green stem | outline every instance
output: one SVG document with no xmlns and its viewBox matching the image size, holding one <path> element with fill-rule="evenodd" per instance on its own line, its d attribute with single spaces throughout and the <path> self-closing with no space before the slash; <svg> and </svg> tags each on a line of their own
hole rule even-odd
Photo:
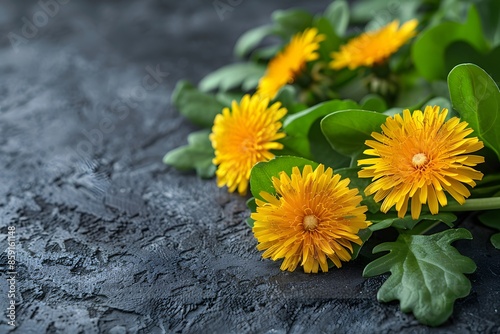
<svg viewBox="0 0 500 334">
<path fill-rule="evenodd" d="M 463 205 L 458 204 L 460 203 L 454 202 L 450 203 L 444 207 L 440 208 L 440 211 L 446 211 L 450 212 L 459 211 L 476 211 L 489 210 L 500 209 L 500 197 L 490 197 L 492 198 L 471 199 L 467 199 Z"/>
<path fill-rule="evenodd" d="M 440 223 L 442 222 L 438 221 L 425 221 L 419 223 L 412 229 L 407 231 L 403 231 L 403 233 L 413 235 L 423 235 L 436 226 Z"/>
</svg>

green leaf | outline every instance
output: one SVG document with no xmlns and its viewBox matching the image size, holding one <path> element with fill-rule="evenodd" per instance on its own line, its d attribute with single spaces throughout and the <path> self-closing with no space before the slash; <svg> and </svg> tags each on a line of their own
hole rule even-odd
<svg viewBox="0 0 500 334">
<path fill-rule="evenodd" d="M 250 62 L 246 63 L 238 63 L 225 66 L 211 73 L 202 79 L 199 85 L 199 89 L 204 92 L 210 91 L 216 89 L 222 91 L 226 91 L 241 86 L 244 91 L 250 90 L 256 87 L 261 77 L 264 75 L 266 68 L 265 66 Z"/>
<path fill-rule="evenodd" d="M 323 134 L 321 130 L 321 120 L 319 117 L 311 126 L 309 130 L 308 137 L 309 144 L 313 160 L 335 169 L 349 166 L 351 162 L 351 158 L 341 154 L 333 149 Z"/>
<path fill-rule="evenodd" d="M 478 217 L 479 221 L 483 224 L 489 227 L 497 230 L 500 231 L 500 210 L 490 210 L 492 211 L 488 211 L 481 213 Z M 500 249 L 500 233 L 496 233 L 491 236 L 490 240 L 493 245 L 496 249 Z"/>
<path fill-rule="evenodd" d="M 349 22 L 349 7 L 346 1 L 342 0 L 335 0 L 328 6 L 324 12 L 323 16 L 329 21 L 334 30 L 338 36 L 344 36 Z"/>
<path fill-rule="evenodd" d="M 434 96 L 433 88 L 431 84 L 420 76 L 417 77 L 413 75 L 409 75 L 402 77 L 400 91 L 393 106 L 412 110 L 420 108 L 423 103 L 428 100 Z M 446 94 L 448 94 L 448 88 L 446 84 Z M 416 72 L 415 75 L 419 75 Z"/>
<path fill-rule="evenodd" d="M 249 208 L 251 213 L 255 213 L 257 207 L 254 196 L 253 198 L 252 196 L 251 198 L 247 200 L 246 204 L 248 208 Z M 246 220 L 247 224 L 250 228 L 253 228 L 255 220 L 252 219 L 250 215 Z"/>
<path fill-rule="evenodd" d="M 495 233 L 497 234 L 492 235 L 490 239 L 490 240 L 492 244 L 496 249 L 500 249 L 500 233 Z"/>
<path fill-rule="evenodd" d="M 289 175 L 291 174 L 293 167 L 298 167 L 301 171 L 305 165 L 311 165 L 314 170 L 318 165 L 318 163 L 303 158 L 290 156 L 278 156 L 271 160 L 266 162 L 260 162 L 255 165 L 254 166 L 251 171 L 250 182 L 251 192 L 254 197 L 263 201 L 263 198 L 259 195 L 263 191 L 272 194 L 276 193 L 272 183 L 272 177 L 279 177 L 279 174 L 283 171 Z"/>
<path fill-rule="evenodd" d="M 285 38 L 289 38 L 293 35 L 304 30 L 312 25 L 313 17 L 309 12 L 304 10 L 298 9 L 290 9 L 286 10 L 277 10 L 272 13 L 272 19 L 275 24 L 274 27 L 273 32 Z"/>
<path fill-rule="evenodd" d="M 408 215 L 403 218 L 394 217 L 390 217 L 377 221 L 372 220 L 373 224 L 369 227 L 372 231 L 376 231 L 390 227 L 394 227 L 401 230 L 412 230 L 418 224 L 422 224 L 423 221 L 430 221 L 434 222 L 438 221 L 444 223 L 450 227 L 453 227 L 453 223 L 457 218 L 454 214 L 447 212 L 442 212 L 436 215 L 428 214 L 424 214 L 420 215 L 418 219 L 412 219 L 411 215 Z"/>
<path fill-rule="evenodd" d="M 213 165 L 212 160 L 214 157 L 214 152 L 209 138 L 210 130 L 203 130 L 201 131 L 191 133 L 188 137 L 188 145 L 182 146 L 170 151 L 164 156 L 163 161 L 164 163 L 172 166 L 179 170 L 196 170 L 197 175 L 203 178 L 208 178 L 213 177 L 216 169 L 216 165 Z"/>
<path fill-rule="evenodd" d="M 451 43 L 446 49 L 445 54 L 445 63 L 447 73 L 457 65 L 464 63 L 473 63 L 484 69 L 490 75 L 495 78 L 500 78 L 500 69 L 498 66 L 498 59 L 500 59 L 500 46 L 497 47 L 486 53 L 477 51 L 473 46 L 466 42 L 460 41 Z"/>
<path fill-rule="evenodd" d="M 319 48 L 318 52 L 320 56 L 320 59 L 327 63 L 331 60 L 331 53 L 336 50 L 338 50 L 342 42 L 340 38 L 333 28 L 329 21 L 323 17 L 318 17 L 314 22 L 314 26 L 318 29 L 318 33 L 323 35 L 326 38 L 319 44 Z"/>
<path fill-rule="evenodd" d="M 385 112 L 388 108 L 386 101 L 381 97 L 379 95 L 373 94 L 368 94 L 360 101 L 361 109 L 366 110 L 375 111 L 381 113 Z"/>
<path fill-rule="evenodd" d="M 476 187 L 471 190 L 471 198 L 478 198 L 485 197 L 500 196 L 500 174 L 486 174 L 482 180 L 478 181 Z"/>
<path fill-rule="evenodd" d="M 263 47 L 256 50 L 252 53 L 251 57 L 252 61 L 258 62 L 259 61 L 264 60 L 268 60 L 275 56 L 282 48 L 282 45 L 271 45 L 269 46 Z"/>
<path fill-rule="evenodd" d="M 461 119 L 469 123 L 469 126 L 475 130 L 475 134 L 482 140 L 487 147 L 493 150 L 500 160 L 500 92 L 494 80 L 481 68 L 473 64 L 463 64 L 455 67 L 450 73 L 448 77 L 448 82 L 451 100 L 454 108 L 459 112 Z"/>
<path fill-rule="evenodd" d="M 321 103 L 287 117 L 283 125 L 284 130 L 287 136 L 283 142 L 288 147 L 299 153 L 303 157 L 312 159 L 313 155 L 310 148 L 316 143 L 310 141 L 309 134 L 315 122 L 327 115 L 335 111 L 353 108 L 357 108 L 358 106 L 354 101 L 346 100 L 333 100 L 327 102 Z"/>
<path fill-rule="evenodd" d="M 359 230 L 358 234 L 357 234 L 363 242 L 362 245 L 357 245 L 359 244 L 352 243 L 353 251 L 351 260 L 353 260 L 357 258 L 359 254 L 359 253 L 367 240 L 371 237 L 372 233 L 372 231 L 368 228 L 364 228 L 366 229 Z"/>
<path fill-rule="evenodd" d="M 345 110 L 335 112 L 325 117 L 321 122 L 321 128 L 324 135 L 325 135 L 333 149 L 347 156 L 352 157 L 354 161 L 366 148 L 365 141 L 371 138 L 371 132 L 380 132 L 380 127 L 386 121 L 387 116 L 377 112 L 355 109 Z"/>
<path fill-rule="evenodd" d="M 238 92 L 218 92 L 215 96 L 216 100 L 220 103 L 225 107 L 231 108 L 232 102 L 235 101 L 241 101 L 241 100 L 244 95 L 244 93 Z"/>
<path fill-rule="evenodd" d="M 493 46 L 500 45 L 500 1 L 479 1 L 477 5 L 482 18 L 482 24 L 484 28 L 484 32 L 486 37 L 490 40 Z"/>
<path fill-rule="evenodd" d="M 488 44 L 484 38 L 481 26 L 481 20 L 475 7 L 471 5 L 466 22 L 462 24 L 457 22 L 444 22 L 421 33 L 414 43 L 412 49 L 412 58 L 415 66 L 424 78 L 430 81 L 440 79 L 444 79 L 446 75 L 445 52 L 447 47 L 452 43 L 461 40 L 467 42 L 480 52 L 487 52 L 489 48 Z"/>
<path fill-rule="evenodd" d="M 448 119 L 454 116 L 457 116 L 454 111 L 452 107 L 451 101 L 447 98 L 441 97 L 434 97 L 422 105 L 421 110 L 423 110 L 427 106 L 437 106 L 441 107 L 442 110 L 444 108 L 448 109 L 448 113 L 447 118 Z"/>
<path fill-rule="evenodd" d="M 373 199 L 373 196 L 365 196 L 364 190 L 371 182 L 371 180 L 366 178 L 358 178 L 358 172 L 362 169 L 359 167 L 350 167 L 348 168 L 340 168 L 335 170 L 335 174 L 336 173 L 342 176 L 342 178 L 349 178 L 350 182 L 349 187 L 352 188 L 358 188 L 359 192 L 363 199 L 361 203 L 362 205 L 366 205 L 369 211 L 373 213 L 378 212 L 380 208 L 380 204 L 376 203 Z"/>
<path fill-rule="evenodd" d="M 373 253 L 388 251 L 389 253 L 375 260 L 367 265 L 363 273 L 365 277 L 375 276 L 387 272 L 391 272 L 390 276 L 378 291 L 377 298 L 384 303 L 399 299 L 402 312 L 412 312 L 421 323 L 432 326 L 437 326 L 445 322 L 452 313 L 455 300 L 467 296 L 471 288 L 470 282 L 463 274 L 469 274 L 475 272 L 476 264 L 469 258 L 460 254 L 450 243 L 460 239 L 472 239 L 472 235 L 468 230 L 461 228 L 459 229 L 452 229 L 431 235 L 413 235 L 401 234 L 396 241 L 379 244 L 373 249 Z"/>
<path fill-rule="evenodd" d="M 234 50 L 235 55 L 242 58 L 252 51 L 264 38 L 272 33 L 273 29 L 272 25 L 266 25 L 258 27 L 249 30 L 240 36 L 236 43 Z"/>
<path fill-rule="evenodd" d="M 351 11 L 351 21 L 358 23 L 364 23 L 372 19 L 373 19 L 375 13 L 385 14 L 385 15 L 390 14 L 388 7 L 388 2 L 385 0 L 373 0 L 371 1 L 357 1 L 353 2 L 353 5 Z M 391 4 L 391 8 L 395 6 Z M 398 6 L 400 3 L 398 1 Z"/>
<path fill-rule="evenodd" d="M 221 112 L 224 106 L 213 96 L 199 91 L 188 82 L 184 80 L 180 80 L 177 84 L 172 94 L 171 100 L 174 105 L 179 111 L 183 115 L 192 122 L 203 127 L 210 127 L 213 125 L 213 121 L 216 115 Z"/>
<path fill-rule="evenodd" d="M 277 95 L 272 102 L 281 102 L 282 106 L 286 108 L 288 112 L 286 113 L 289 115 L 294 114 L 303 110 L 307 108 L 307 106 L 303 104 L 298 102 L 296 97 L 298 93 L 296 87 L 290 85 L 286 85 L 280 89 Z"/>
</svg>

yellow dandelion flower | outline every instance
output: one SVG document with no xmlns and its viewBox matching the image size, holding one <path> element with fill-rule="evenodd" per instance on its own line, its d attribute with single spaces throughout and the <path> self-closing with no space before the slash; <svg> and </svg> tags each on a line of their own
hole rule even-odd
<svg viewBox="0 0 500 334">
<path fill-rule="evenodd" d="M 404 23 L 400 28 L 398 20 L 393 21 L 387 25 L 377 30 L 364 33 L 359 36 L 354 38 L 340 48 L 340 51 L 332 53 L 331 58 L 330 67 L 337 70 L 347 67 L 352 70 L 363 66 L 370 67 L 384 62 L 391 55 L 397 51 L 411 38 L 416 35 L 416 28 L 418 24 L 418 20 L 414 19 Z"/>
<path fill-rule="evenodd" d="M 466 137 L 473 132 L 466 123 L 455 117 L 445 121 L 448 110 L 444 108 L 441 112 L 438 106 L 427 106 L 424 111 L 416 110 L 411 115 L 408 109 L 403 111 L 403 116 L 397 115 L 388 118 L 382 127 L 383 133 L 371 133 L 374 139 L 365 142 L 370 148 L 363 152 L 376 158 L 360 159 L 357 165 L 370 165 L 359 172 L 360 177 L 373 178 L 373 182 L 364 190 L 367 195 L 375 194 L 374 200 L 378 202 L 382 200 L 381 211 L 386 212 L 395 205 L 399 217 L 404 217 L 411 198 L 411 215 L 414 220 L 420 216 L 422 204 L 428 204 L 431 214 L 437 214 L 440 206 L 447 205 L 446 192 L 462 205 L 470 193 L 463 183 L 473 187 L 477 184 L 473 180 L 482 180 L 483 173 L 471 168 L 484 161 L 484 157 L 469 154 L 482 148 L 484 144 L 475 137 Z"/>
<path fill-rule="evenodd" d="M 268 106 L 269 99 L 256 96 L 245 95 L 239 105 L 236 101 L 232 101 L 232 109 L 224 108 L 221 114 L 218 114 L 215 118 L 210 139 L 215 152 L 214 164 L 218 166 L 216 173 L 218 187 L 227 186 L 229 191 L 233 192 L 237 189 L 241 195 L 246 195 L 251 169 L 257 162 L 269 160 L 275 156 L 271 151 L 282 149 L 283 145 L 275 141 L 286 135 L 279 131 L 282 125 L 279 121 L 288 111 L 278 103 Z"/>
<path fill-rule="evenodd" d="M 357 234 L 360 230 L 370 225 L 365 216 L 366 206 L 360 206 L 361 198 L 357 189 L 348 189 L 349 179 L 341 180 L 340 175 L 334 174 L 331 168 L 325 170 L 323 165 L 319 165 L 314 171 L 310 165 L 306 165 L 301 173 L 298 167 L 293 168 L 291 177 L 284 172 L 280 173 L 279 178 L 274 177 L 272 181 L 277 196 L 262 191 L 260 195 L 265 201 L 256 199 L 257 209 L 251 216 L 254 221 L 253 232 L 259 243 L 257 248 L 265 251 L 262 257 L 277 260 L 284 257 L 280 270 L 294 271 L 299 263 L 306 273 L 317 273 L 319 268 L 324 272 L 328 271 L 327 259 L 331 260 L 336 267 L 342 267 L 341 261 L 350 261 L 353 252 L 352 243 L 361 245 L 362 241 Z"/>
<path fill-rule="evenodd" d="M 276 96 L 277 92 L 285 85 L 293 82 L 296 76 L 301 70 L 306 63 L 318 59 L 319 56 L 317 52 L 319 48 L 319 43 L 326 37 L 318 34 L 317 28 L 309 28 L 302 32 L 297 34 L 293 37 L 288 45 L 269 62 L 266 73 L 259 82 L 257 90 L 257 94 L 272 99 Z"/>
</svg>

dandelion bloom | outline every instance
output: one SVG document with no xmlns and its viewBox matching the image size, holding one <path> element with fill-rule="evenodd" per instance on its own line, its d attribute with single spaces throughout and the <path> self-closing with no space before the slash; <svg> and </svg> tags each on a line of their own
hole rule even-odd
<svg viewBox="0 0 500 334">
<path fill-rule="evenodd" d="M 364 143 L 372 149 L 368 149 L 363 152 L 376 158 L 360 159 L 357 165 L 370 165 L 359 172 L 359 177 L 373 178 L 373 182 L 364 190 L 367 195 L 375 194 L 374 198 L 376 202 L 384 200 L 381 207 L 381 212 L 386 212 L 395 205 L 399 216 L 404 218 L 411 198 L 411 215 L 414 220 L 420 216 L 422 204 L 428 204 L 429 209 L 432 214 L 438 214 L 439 205 L 443 206 L 447 205 L 446 191 L 459 203 L 463 204 L 470 193 L 463 183 L 473 187 L 477 184 L 473 180 L 482 180 L 483 173 L 471 168 L 484 161 L 484 157 L 469 154 L 482 148 L 484 144 L 475 137 L 466 137 L 474 131 L 466 126 L 469 124 L 455 117 L 445 121 L 448 109 L 441 110 L 438 106 L 427 106 L 424 111 L 416 110 L 411 115 L 408 109 L 403 111 L 403 117 L 396 115 L 388 118 L 382 127 L 383 133 L 371 133 L 374 140 L 368 140 Z"/>
<path fill-rule="evenodd" d="M 274 260 L 285 258 L 280 269 L 292 271 L 300 264 L 306 273 L 317 273 L 319 268 L 324 272 L 328 271 L 327 259 L 331 260 L 336 267 L 342 267 L 341 261 L 350 261 L 353 252 L 352 243 L 361 245 L 362 241 L 358 235 L 359 230 L 367 227 L 370 223 L 366 221 L 366 206 L 360 206 L 361 198 L 357 189 L 348 189 L 349 179 L 341 180 L 339 174 L 334 174 L 331 168 L 324 170 L 324 165 L 319 165 L 314 171 L 310 165 L 306 165 L 301 173 L 298 167 L 293 168 L 291 177 L 284 172 L 280 173 L 279 178 L 273 177 L 272 182 L 277 196 L 264 192 L 259 193 L 264 200 L 256 199 L 257 209 L 251 216 L 254 221 L 253 232 L 259 243 L 257 248 L 265 251 L 262 257 Z"/>
<path fill-rule="evenodd" d="M 324 36 L 318 34 L 317 28 L 309 28 L 302 32 L 297 34 L 293 37 L 288 45 L 269 62 L 266 72 L 259 82 L 256 94 L 273 99 L 281 88 L 287 84 L 292 83 L 295 78 L 296 74 L 300 72 L 305 63 L 318 59 L 319 56 L 317 52 L 319 48 L 319 43 L 324 40 Z"/>
<path fill-rule="evenodd" d="M 270 150 L 278 150 L 283 148 L 282 144 L 275 141 L 286 136 L 281 132 L 277 132 L 281 129 L 282 123 L 278 121 L 285 115 L 287 111 L 279 102 L 269 106 L 269 99 L 256 96 L 245 95 L 239 104 L 233 100 L 231 110 L 224 107 L 222 114 L 218 114 L 215 118 L 210 139 L 215 152 L 214 164 L 218 166 L 216 172 L 218 187 L 227 186 L 229 191 L 233 192 L 237 189 L 241 195 L 246 195 L 251 169 L 257 162 L 269 160 L 275 156 Z"/>
<path fill-rule="evenodd" d="M 352 70 L 363 66 L 370 67 L 384 62 L 391 55 L 399 50 L 401 46 L 405 44 L 411 38 L 416 35 L 416 28 L 418 24 L 418 20 L 414 19 L 404 23 L 400 28 L 398 20 L 393 21 L 387 25 L 377 30 L 364 33 L 359 36 L 354 38 L 340 48 L 340 51 L 332 53 L 331 58 L 330 67 L 337 70 L 347 67 Z"/>
</svg>

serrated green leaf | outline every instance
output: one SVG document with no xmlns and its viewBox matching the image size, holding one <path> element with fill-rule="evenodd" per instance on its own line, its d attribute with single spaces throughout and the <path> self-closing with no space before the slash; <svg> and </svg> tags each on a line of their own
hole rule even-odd
<svg viewBox="0 0 500 334">
<path fill-rule="evenodd" d="M 334 30 L 338 36 L 344 36 L 349 22 L 349 7 L 346 1 L 342 0 L 335 0 L 326 8 L 323 15 L 330 23 Z"/>
<path fill-rule="evenodd" d="M 401 234 L 395 242 L 389 242 L 380 244 L 373 249 L 374 253 L 389 251 L 389 253 L 375 260 L 367 265 L 363 273 L 364 277 L 369 277 L 382 274 L 386 272 L 391 272 L 390 276 L 378 291 L 377 298 L 384 303 L 399 299 L 402 312 L 413 312 L 414 316 L 422 323 L 432 326 L 437 326 L 445 322 L 452 313 L 455 300 L 467 296 L 471 288 L 470 281 L 463 275 L 475 272 L 476 264 L 469 258 L 462 255 L 449 244 L 460 239 L 472 239 L 472 235 L 468 230 L 461 228 L 459 229 L 452 229 L 431 235 L 411 235 Z"/>
<path fill-rule="evenodd" d="M 475 130 L 474 135 L 477 135 L 484 143 L 484 145 L 494 151 L 500 160 L 500 92 L 494 80 L 481 68 L 473 64 L 463 64 L 455 67 L 448 75 L 448 82 L 451 100 L 454 108 L 457 110 L 463 120 L 470 124 L 468 125 Z"/>
<path fill-rule="evenodd" d="M 278 156 L 273 159 L 266 162 L 260 162 L 255 165 L 254 166 L 251 171 L 250 182 L 251 192 L 254 197 L 263 201 L 263 198 L 259 195 L 263 191 L 272 194 L 276 193 L 272 183 L 272 177 L 279 177 L 279 175 L 282 171 L 290 175 L 292 171 L 293 167 L 298 167 L 301 171 L 305 165 L 311 165 L 315 169 L 319 164 L 315 162 L 304 158 L 289 156 Z"/>
<path fill-rule="evenodd" d="M 199 89 L 204 92 L 206 92 L 217 89 L 221 91 L 226 91 L 234 88 L 241 87 L 244 91 L 252 89 L 256 87 L 261 77 L 264 75 L 266 68 L 265 66 L 250 62 L 246 63 L 238 63 L 225 66 L 211 73 L 202 79 L 199 85 Z"/>
<path fill-rule="evenodd" d="M 457 22 L 443 22 L 422 32 L 415 41 L 412 47 L 412 58 L 415 66 L 422 76 L 430 81 L 445 78 L 447 73 L 445 62 L 445 49 L 452 43 L 459 40 L 466 41 L 473 46 L 480 52 L 486 52 L 490 49 L 483 35 L 481 25 L 481 20 L 475 7 L 471 5 L 466 22 L 462 24 Z"/>
<path fill-rule="evenodd" d="M 366 148 L 365 141 L 371 138 L 371 132 L 380 132 L 380 127 L 386 121 L 387 116 L 383 114 L 371 111 L 355 109 L 334 112 L 324 118 L 321 122 L 321 128 L 323 133 L 329 142 L 333 149 L 356 160 Z"/>
<path fill-rule="evenodd" d="M 217 168 L 216 167 L 213 163 L 212 161 L 213 157 L 209 157 L 209 156 L 208 152 L 205 159 L 201 159 L 196 162 L 194 167 L 197 174 L 200 178 L 209 179 L 207 178 L 212 178 L 215 174 Z"/>
<path fill-rule="evenodd" d="M 249 30 L 240 36 L 236 43 L 234 50 L 235 55 L 241 58 L 245 56 L 253 50 L 265 37 L 270 35 L 273 30 L 273 26 L 269 25 L 266 25 L 258 27 Z"/>
<path fill-rule="evenodd" d="M 212 162 L 215 154 L 208 137 L 210 132 L 209 130 L 203 130 L 192 133 L 188 136 L 188 145 L 182 146 L 170 151 L 164 156 L 163 161 L 164 163 L 172 166 L 179 170 L 185 171 L 194 169 L 196 171 L 197 175 L 203 178 L 209 178 L 214 176 L 216 167 Z"/>
<path fill-rule="evenodd" d="M 216 115 L 221 112 L 224 106 L 212 95 L 201 92 L 185 80 L 181 80 L 177 84 L 172 94 L 171 100 L 174 105 L 179 111 L 183 115 L 192 122 L 203 127 L 210 127 L 213 125 L 213 121 Z"/>
</svg>

